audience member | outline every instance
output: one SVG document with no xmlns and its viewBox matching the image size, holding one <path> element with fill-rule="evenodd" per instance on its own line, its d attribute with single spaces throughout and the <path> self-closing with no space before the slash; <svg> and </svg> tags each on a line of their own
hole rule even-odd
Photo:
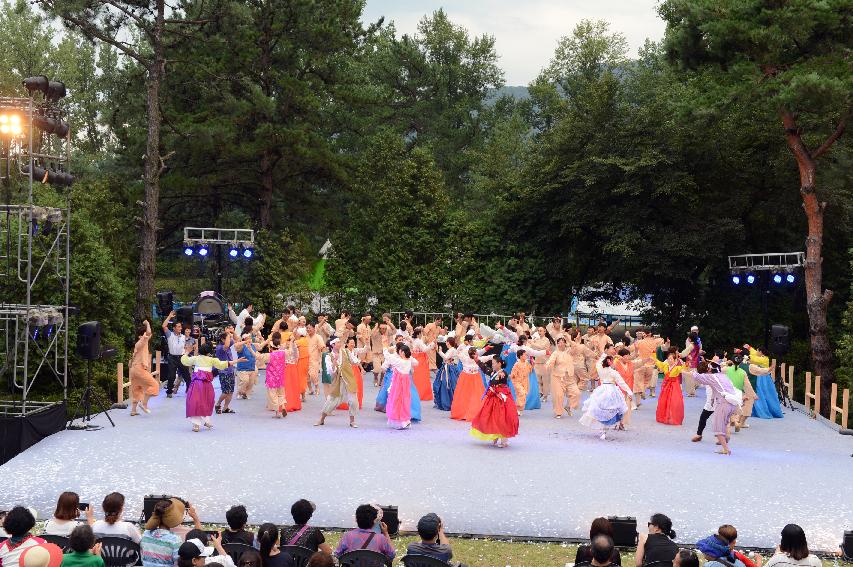
<svg viewBox="0 0 853 567">
<path fill-rule="evenodd" d="M 608 535 L 600 534 L 591 539 L 591 548 L 592 560 L 591 565 L 594 567 L 609 567 L 613 565 L 612 560 L 613 553 L 615 550 L 613 539 Z"/>
<path fill-rule="evenodd" d="M 335 567 L 335 562 L 334 558 L 331 554 L 327 554 L 322 552 L 317 552 L 312 555 L 306 565 L 306 567 Z"/>
<path fill-rule="evenodd" d="M 421 518 L 417 525 L 417 530 L 422 542 L 417 542 L 409 544 L 407 548 L 407 554 L 412 554 L 429 556 L 449 563 L 453 556 L 452 550 L 448 539 L 445 534 L 443 522 L 437 514 L 433 513 L 429 513 Z"/>
<path fill-rule="evenodd" d="M 187 533 L 186 540 L 197 539 L 206 547 L 212 546 L 214 550 L 214 554 L 206 557 L 204 562 L 208 566 L 213 563 L 217 563 L 225 567 L 236 567 L 232 558 L 224 549 L 222 541 L 222 535 L 218 534 L 214 537 L 209 536 L 207 531 L 199 529 L 194 529 Z"/>
<path fill-rule="evenodd" d="M 281 531 L 281 539 L 282 545 L 296 545 L 308 548 L 314 551 L 321 551 L 327 554 L 332 554 L 331 546 L 325 542 L 325 538 L 322 532 L 319 528 L 307 525 L 317 507 L 311 502 L 304 499 L 300 499 L 292 505 L 291 512 L 295 525 L 290 527 L 284 527 Z"/>
<path fill-rule="evenodd" d="M 222 544 L 233 543 L 240 543 L 251 546 L 254 544 L 254 534 L 245 529 L 248 519 L 246 508 L 242 505 L 237 505 L 230 508 L 226 513 L 226 520 L 229 527 L 222 534 Z"/>
<path fill-rule="evenodd" d="M 213 553 L 213 548 L 205 546 L 200 540 L 192 538 L 188 540 L 180 545 L 177 552 L 178 558 L 177 563 L 177 567 L 205 567 L 206 563 L 206 558 L 210 557 Z"/>
<path fill-rule="evenodd" d="M 17 565 L 20 567 L 60 567 L 63 561 L 64 555 L 62 549 L 57 545 L 50 543 L 46 543 L 38 545 L 32 546 L 24 550 L 19 559 Z"/>
<path fill-rule="evenodd" d="M 648 534 L 639 534 L 636 556 L 636 565 L 641 566 L 653 563 L 672 563 L 678 550 L 678 546 L 672 540 L 677 536 L 672 527 L 672 520 L 663 514 L 655 513 L 648 522 Z"/>
<path fill-rule="evenodd" d="M 143 567 L 174 567 L 179 558 L 178 552 L 183 540 L 173 529 L 180 524 L 183 519 L 186 509 L 184 504 L 178 497 L 156 502 L 151 516 L 146 523 L 140 544 L 141 548 Z M 189 557 L 186 561 L 187 565 L 192 564 L 193 557 Z M 188 546 L 187 553 L 192 550 Z"/>
<path fill-rule="evenodd" d="M 98 538 L 107 536 L 127 538 L 139 544 L 141 538 L 141 534 L 138 528 L 132 523 L 122 520 L 122 516 L 125 499 L 121 493 L 114 492 L 107 495 L 102 502 L 102 508 L 105 516 L 104 520 L 99 520 L 94 523 L 92 527 L 93 531 Z"/>
<path fill-rule="evenodd" d="M 802 528 L 795 524 L 788 524 L 783 529 L 781 533 L 781 542 L 773 556 L 767 562 L 764 567 L 777 567 L 798 566 L 821 567 L 822 563 L 818 557 L 810 553 L 805 534 Z"/>
<path fill-rule="evenodd" d="M 335 552 L 336 557 L 340 557 L 347 552 L 362 549 L 366 549 L 384 554 L 390 559 L 394 558 L 396 553 L 390 542 L 387 526 L 379 517 L 379 509 L 374 506 L 365 504 L 358 507 L 356 511 L 355 517 L 358 528 L 345 532 Z M 382 533 L 376 533 L 377 526 Z"/>
<path fill-rule="evenodd" d="M 733 555 L 743 563 L 747 567 L 761 567 L 762 559 L 760 555 L 755 554 L 752 559 L 735 549 L 737 537 L 738 537 L 737 531 L 735 527 L 726 523 L 718 528 L 718 536 L 728 543 Z"/>
<path fill-rule="evenodd" d="M 65 554 L 61 563 L 62 567 L 105 567 L 105 563 L 103 559 L 100 555 L 101 549 L 101 544 L 97 542 L 92 527 L 87 524 L 82 524 L 74 528 L 69 537 L 69 546 L 71 551 Z"/>
<path fill-rule="evenodd" d="M 20 556 L 29 548 L 46 543 L 40 538 L 32 536 L 30 532 L 35 525 L 35 517 L 30 510 L 22 506 L 16 506 L 6 513 L 3 519 L 3 529 L 8 534 L 8 538 L 0 544 L 0 565 L 16 567 L 19 563 Z"/>
<path fill-rule="evenodd" d="M 687 549 L 680 549 L 673 560 L 673 567 L 699 567 L 700 563 L 698 557 L 694 551 Z"/>
<path fill-rule="evenodd" d="M 53 517 L 45 523 L 43 530 L 43 534 L 68 537 L 78 524 L 77 520 L 80 514 L 80 503 L 78 494 L 74 492 L 63 492 L 58 499 L 56 508 Z M 94 512 L 91 506 L 86 506 L 86 512 L 87 520 L 90 526 L 94 523 Z"/>
<path fill-rule="evenodd" d="M 273 523 L 265 523 L 260 526 L 257 536 L 257 541 L 259 545 L 262 567 L 295 567 L 295 562 L 289 554 L 280 550 L 280 541 L 278 528 Z"/>
<path fill-rule="evenodd" d="M 744 567 L 743 562 L 736 558 L 732 552 L 728 542 L 717 534 L 712 535 L 696 542 L 696 549 L 703 554 L 706 560 L 704 564 L 705 567 Z"/>
<path fill-rule="evenodd" d="M 244 551 L 240 556 L 237 567 L 262 567 L 262 560 L 259 552 L 253 549 Z"/>
<path fill-rule="evenodd" d="M 614 534 L 612 525 L 608 519 L 603 517 L 599 517 L 594 519 L 591 525 L 589 535 L 590 543 L 597 535 L 606 535 L 612 539 Z M 592 562 L 592 553 L 590 545 L 581 545 L 577 549 L 575 561 L 575 565 L 587 564 Z M 614 548 L 613 556 L 610 563 L 621 566 L 621 557 L 618 551 Z"/>
</svg>

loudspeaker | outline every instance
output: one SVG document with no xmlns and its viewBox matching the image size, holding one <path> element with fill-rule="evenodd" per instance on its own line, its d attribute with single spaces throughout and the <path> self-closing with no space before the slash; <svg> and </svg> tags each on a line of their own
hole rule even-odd
<svg viewBox="0 0 853 567">
<path fill-rule="evenodd" d="M 176 320 L 182 324 L 183 328 L 191 328 L 194 322 L 193 308 L 188 306 L 177 309 L 176 315 Z"/>
<path fill-rule="evenodd" d="M 158 315 L 162 318 L 166 317 L 170 313 L 173 308 L 173 291 L 163 291 L 157 293 Z"/>
<path fill-rule="evenodd" d="M 101 324 L 97 321 L 90 321 L 80 325 L 78 329 L 76 354 L 84 360 L 99 360 L 101 351 Z"/>
<path fill-rule="evenodd" d="M 841 546 L 843 554 L 846 560 L 853 560 L 853 531 L 845 531 L 844 534 L 842 546 Z"/>
<path fill-rule="evenodd" d="M 790 345 L 789 327 L 783 325 L 775 324 L 771 328 L 771 340 L 770 349 L 771 353 L 777 356 L 784 355 L 789 351 Z"/>
<path fill-rule="evenodd" d="M 394 536 L 398 535 L 400 522 L 398 515 L 398 506 L 380 506 L 383 511 L 383 516 L 382 520 L 386 525 L 388 529 L 389 535 Z"/>
<path fill-rule="evenodd" d="M 635 547 L 638 541 L 637 522 L 635 517 L 626 517 L 610 516 L 606 518 L 611 522 L 613 528 L 614 534 L 613 540 L 616 547 Z"/>
</svg>

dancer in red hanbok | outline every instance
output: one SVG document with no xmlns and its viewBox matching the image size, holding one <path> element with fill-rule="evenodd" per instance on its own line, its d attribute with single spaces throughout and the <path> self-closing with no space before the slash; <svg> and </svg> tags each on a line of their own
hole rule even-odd
<svg viewBox="0 0 853 567">
<path fill-rule="evenodd" d="M 413 330 L 412 337 L 412 352 L 413 356 L 418 363 L 415 367 L 413 373 L 413 378 L 420 401 L 433 401 L 433 396 L 432 387 L 430 379 L 430 373 L 428 356 L 435 348 L 435 343 L 426 344 L 423 339 L 423 327 L 417 327 Z"/>
<path fill-rule="evenodd" d="M 490 356 L 481 358 L 480 366 L 484 372 L 489 374 L 489 385 L 479 410 L 472 420 L 470 435 L 478 439 L 490 441 L 497 447 L 504 448 L 508 446 L 508 439 L 517 435 L 519 427 L 519 418 L 515 401 L 508 385 L 506 372 L 504 370 L 505 362 L 497 358 L 492 359 L 492 367 L 489 368 L 481 362 Z"/>
<path fill-rule="evenodd" d="M 688 369 L 688 365 L 678 358 L 678 351 L 674 346 L 669 349 L 667 360 L 663 362 L 655 361 L 657 368 L 664 374 L 664 378 L 656 412 L 656 421 L 663 424 L 672 425 L 682 425 L 684 416 L 684 402 L 680 385 L 681 373 Z"/>
</svg>

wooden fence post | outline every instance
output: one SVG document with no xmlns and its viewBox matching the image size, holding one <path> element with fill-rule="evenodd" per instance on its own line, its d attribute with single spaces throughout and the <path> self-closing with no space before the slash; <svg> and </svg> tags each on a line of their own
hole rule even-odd
<svg viewBox="0 0 853 567">
<path fill-rule="evenodd" d="M 117 365 L 117 404 L 123 404 L 124 400 L 124 390 L 123 363 L 119 362 Z"/>
<path fill-rule="evenodd" d="M 806 372 L 806 381 L 805 404 L 806 413 L 816 419 L 820 412 L 820 386 L 821 376 L 815 376 L 815 383 L 814 394 L 812 390 L 812 377 L 811 372 Z M 810 413 L 810 401 L 814 401 L 814 413 Z"/>
<path fill-rule="evenodd" d="M 837 412 L 841 414 L 841 427 L 845 429 L 847 428 L 848 413 L 850 393 L 848 389 L 843 389 L 842 400 L 842 406 L 837 406 L 838 385 L 833 382 L 831 390 L 830 413 L 830 420 L 834 425 Z"/>
</svg>

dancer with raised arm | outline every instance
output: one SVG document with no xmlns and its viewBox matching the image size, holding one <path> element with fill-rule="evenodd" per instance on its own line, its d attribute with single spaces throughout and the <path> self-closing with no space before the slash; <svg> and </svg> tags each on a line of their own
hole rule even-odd
<svg viewBox="0 0 853 567">
<path fill-rule="evenodd" d="M 270 352 L 268 356 L 267 365 L 265 373 L 265 384 L 267 388 L 267 409 L 274 411 L 274 418 L 281 418 L 287 416 L 285 382 L 285 368 L 286 364 L 285 353 L 282 347 L 282 339 L 280 331 L 272 333 L 270 341 Z"/>
<path fill-rule="evenodd" d="M 583 414 L 580 420 L 581 424 L 592 428 L 601 429 L 600 440 L 606 440 L 606 428 L 612 426 L 616 429 L 625 429 L 621 422 L 627 410 L 626 398 L 632 396 L 632 389 L 623 379 L 619 372 L 612 368 L 614 358 L 610 355 L 604 354 L 596 364 L 600 384 L 583 404 Z"/>
<path fill-rule="evenodd" d="M 443 411 L 450 411 L 460 372 L 458 359 L 456 338 L 452 337 L 446 338 L 447 351 L 438 350 L 438 354 L 442 359 L 442 363 L 436 375 L 433 385 L 434 403 L 435 407 Z"/>
<path fill-rule="evenodd" d="M 518 435 L 519 419 L 515 401 L 508 386 L 504 360 L 488 355 L 478 359 L 478 364 L 482 371 L 489 377 L 488 388 L 478 411 L 473 418 L 469 434 L 478 439 L 492 442 L 497 447 L 504 448 L 509 445 L 509 439 Z M 491 358 L 491 367 L 485 365 Z"/>
<path fill-rule="evenodd" d="M 131 386 L 131 396 L 132 402 L 130 416 L 138 416 L 137 407 L 141 405 L 141 410 L 146 414 L 150 413 L 148 406 L 149 399 L 159 393 L 160 382 L 153 377 L 151 370 L 151 357 L 149 349 L 149 343 L 152 333 L 149 321 L 145 320 L 142 327 L 138 329 L 137 336 L 129 371 Z"/>
<path fill-rule="evenodd" d="M 314 425 L 319 426 L 325 425 L 326 418 L 330 416 L 337 407 L 345 403 L 350 417 L 348 425 L 352 428 L 359 428 L 356 423 L 359 407 L 357 396 L 357 385 L 354 367 L 360 363 L 358 355 L 346 349 L 340 348 L 341 341 L 336 338 L 330 341 L 332 352 L 328 360 L 334 366 L 330 369 L 333 377 L 330 391 L 322 410 L 320 420 Z M 349 340 L 354 341 L 351 337 Z"/>
<path fill-rule="evenodd" d="M 453 398 L 450 413 L 450 419 L 470 421 L 476 416 L 480 408 L 485 390 L 484 379 L 477 362 L 478 350 L 472 346 L 459 348 L 458 353 L 459 358 L 462 363 L 462 371 L 459 376 Z M 466 340 L 470 345 L 470 341 L 466 335 Z"/>
<path fill-rule="evenodd" d="M 716 364 L 704 360 L 699 363 L 698 372 L 688 371 L 696 382 L 704 385 L 713 391 L 713 429 L 721 449 L 716 452 L 719 454 L 730 455 L 731 451 L 728 443 L 730 439 L 728 428 L 731 419 L 743 402 L 741 392 L 734 387 L 732 383 Z"/>
<path fill-rule="evenodd" d="M 574 375 L 574 367 L 573 358 L 569 348 L 567 339 L 565 335 L 561 335 L 556 342 L 556 350 L 551 355 L 546 365 L 551 377 L 551 387 L 552 405 L 555 418 L 560 419 L 566 411 L 570 417 L 574 409 L 579 406 L 581 394 Z"/>
<path fill-rule="evenodd" d="M 416 327 L 412 333 L 412 347 L 411 351 L 418 364 L 414 366 L 413 373 L 413 378 L 420 401 L 432 401 L 433 399 L 428 356 L 434 356 L 434 351 L 436 346 L 434 342 L 428 343 L 423 340 L 424 329 L 421 327 Z"/>
<path fill-rule="evenodd" d="M 687 365 L 679 359 L 677 347 L 670 347 L 666 362 L 655 361 L 655 365 L 664 375 L 664 380 L 661 388 L 661 392 L 656 411 L 656 422 L 668 425 L 682 425 L 684 417 L 684 402 L 680 382 L 682 372 L 688 369 Z"/>
<path fill-rule="evenodd" d="M 191 357 L 188 352 L 183 355 L 180 361 L 186 367 L 193 367 L 192 379 L 186 400 L 186 416 L 191 422 L 193 432 L 199 432 L 201 424 L 210 430 L 213 426 L 210 418 L 214 408 L 214 389 L 212 384 L 213 378 L 212 369 L 224 370 L 234 365 L 242 359 L 228 361 L 212 356 L 212 347 L 204 341 L 199 347 L 199 354 Z"/>
</svg>

